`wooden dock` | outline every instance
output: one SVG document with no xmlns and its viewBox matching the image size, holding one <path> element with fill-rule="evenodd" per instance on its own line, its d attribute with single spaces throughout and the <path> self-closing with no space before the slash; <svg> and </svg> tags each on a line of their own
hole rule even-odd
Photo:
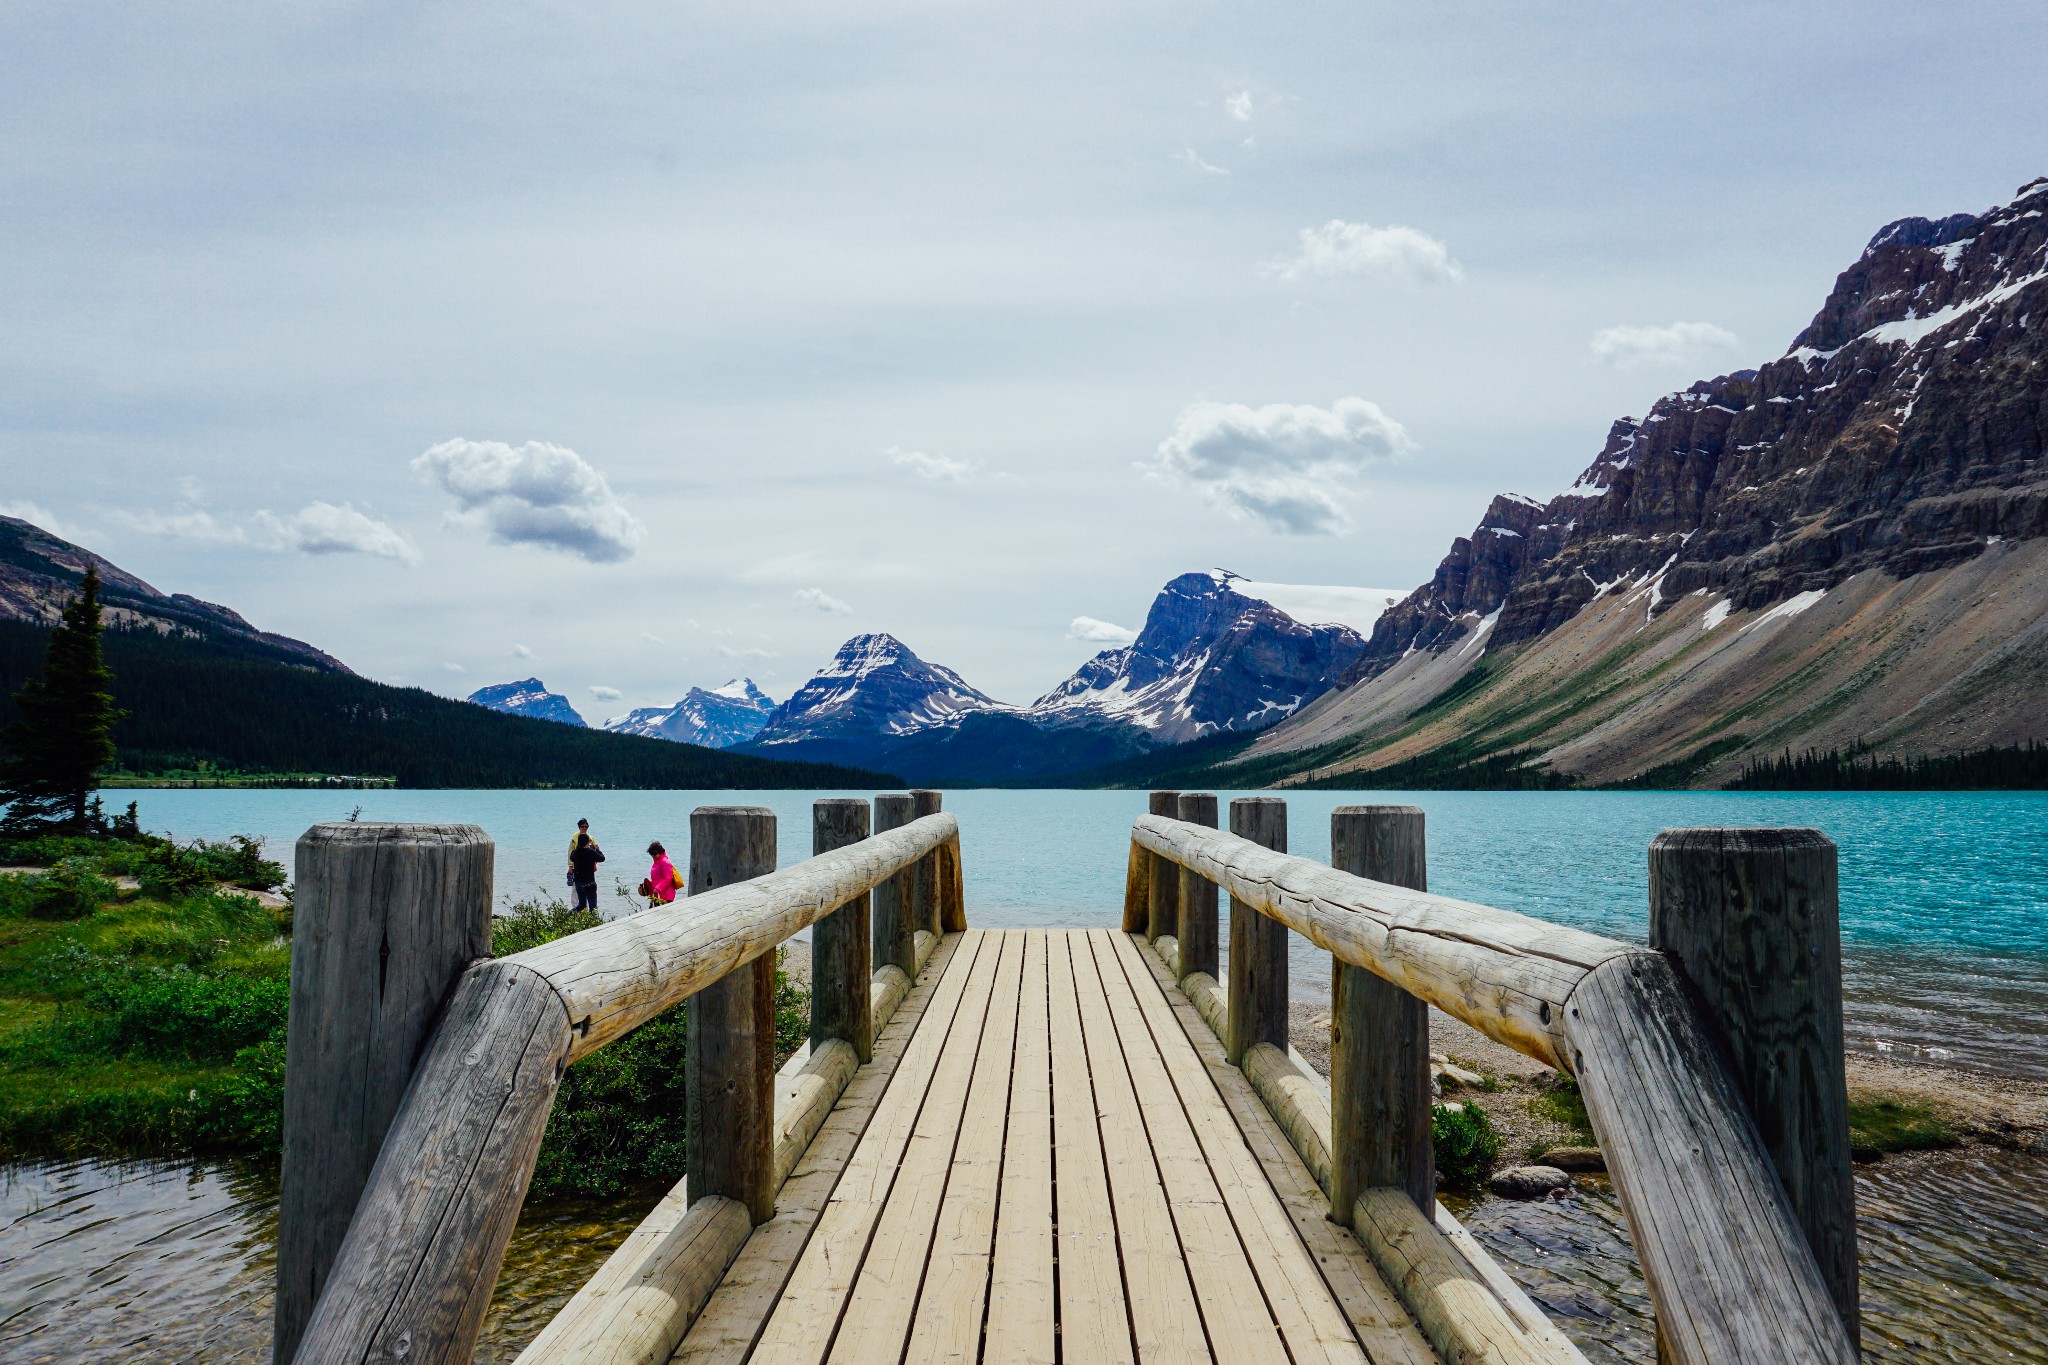
<svg viewBox="0 0 2048 1365">
<path fill-rule="evenodd" d="M 1234 799 L 1225 833 L 1214 796 L 1157 792 L 1132 827 L 1122 929 L 969 929 L 958 822 L 924 792 L 816 803 L 813 858 L 776 870 L 775 815 L 758 807 L 704 807 L 691 814 L 690 896 L 496 961 L 473 958 L 490 911 L 490 841 L 474 826 L 318 826 L 300 842 L 275 1365 L 463 1365 L 470 1360 L 564 1069 L 673 1007 L 689 1010 L 688 1176 L 525 1348 L 516 1365 L 873 1365 L 924 1362 L 1584 1365 L 1584 1356 L 1435 1200 L 1427 1005 L 1578 1078 L 1657 1310 L 1661 1359 L 1847 1365 L 1856 1359 L 1854 1224 L 1848 1189 L 1832 845 L 1812 831 L 1674 831 L 1652 846 L 1651 949 L 1428 893 L 1419 809 L 1345 806 L 1332 815 L 1333 867 L 1286 854 L 1286 805 L 1272 796 Z M 1325 1083 L 1287 1047 L 1288 934 L 1333 954 L 1332 1078 Z M 774 948 L 814 927 L 810 1043 L 772 1071 Z M 1227 892 L 1230 958 L 1223 972 L 1219 912 Z"/>
</svg>

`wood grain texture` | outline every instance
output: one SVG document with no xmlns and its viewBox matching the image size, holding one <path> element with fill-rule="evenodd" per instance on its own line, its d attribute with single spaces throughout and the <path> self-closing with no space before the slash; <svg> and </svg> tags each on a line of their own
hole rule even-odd
<svg viewBox="0 0 2048 1365">
<path fill-rule="evenodd" d="M 872 962 L 869 894 L 865 891 L 821 918 L 812 926 L 810 1039 L 815 1046 L 836 1038 L 848 1041 L 862 1064 L 871 1059 L 875 1027 L 872 1008 Z M 863 842 L 870 834 L 870 809 L 866 800 L 843 798 L 816 801 L 813 805 L 813 857 Z"/>
<path fill-rule="evenodd" d="M 873 962 L 896 966 L 912 977 L 916 976 L 915 935 L 919 927 L 915 919 L 916 870 L 923 857 L 911 861 L 903 869 L 875 885 L 872 892 Z M 877 835 L 909 826 L 914 820 L 914 798 L 908 793 L 884 793 L 873 798 L 873 824 Z"/>
<path fill-rule="evenodd" d="M 389 1132 L 294 1360 L 299 1365 L 354 1365 L 397 1359 L 436 1365 L 465 1365 L 471 1358 L 496 1278 L 534 1167 L 550 1107 L 568 1058 L 573 1028 L 549 982 L 527 968 L 501 960 L 469 968 L 432 1035 Z"/>
<path fill-rule="evenodd" d="M 943 932 L 941 925 L 940 862 L 942 850 L 935 850 L 916 863 L 911 890 L 911 917 L 914 928 L 937 936 Z M 913 819 L 941 813 L 943 793 L 930 789 L 911 789 Z"/>
<path fill-rule="evenodd" d="M 1178 899 L 1179 877 L 1177 867 L 1153 853 L 1154 859 L 1148 881 L 1147 936 L 1153 940 L 1178 933 Z M 1154 791 L 1149 794 L 1148 809 L 1150 815 L 1169 820 L 1177 820 L 1180 793 L 1176 791 Z"/>
<path fill-rule="evenodd" d="M 1141 845 L 1223 887 L 1237 900 L 1278 921 L 1350 965 L 1364 967 L 1501 1042 L 1551 1065 L 1569 1068 L 1562 1043 L 1561 1008 L 1578 981 L 1597 963 L 1645 950 L 1520 915 L 1371 881 L 1267 849 L 1232 835 L 1145 815 L 1134 824 L 1133 836 Z"/>
<path fill-rule="evenodd" d="M 1198 873 L 1182 867 L 1179 873 L 1176 938 L 1179 944 L 1175 975 L 1183 977 L 1199 972 L 1215 977 L 1220 974 L 1218 887 Z M 1217 797 L 1210 793 L 1182 793 L 1177 804 L 1179 821 L 1214 830 L 1219 818 Z"/>
<path fill-rule="evenodd" d="M 956 837 L 937 846 L 936 853 L 940 860 L 940 925 L 945 934 L 963 933 L 969 927 L 964 889 L 964 870 L 959 839 Z"/>
<path fill-rule="evenodd" d="M 1026 931 L 995 1241 L 982 1354 L 983 1365 L 1053 1365 L 1056 1355 L 1051 1072 L 1048 996 L 1047 935 L 1043 930 Z"/>
<path fill-rule="evenodd" d="M 775 1188 L 774 1039 L 774 959 L 764 954 L 689 997 L 686 1047 L 688 1164 L 692 1199 L 727 1197 L 744 1204 L 757 1225 L 772 1217 Z M 689 893 L 694 897 L 772 873 L 777 855 L 777 822 L 773 811 L 759 807 L 700 807 L 691 813 Z"/>
<path fill-rule="evenodd" d="M 1665 1345 L 1679 1365 L 1751 1360 L 1793 1363 L 1854 1361 L 1857 1352 L 1733 1080 L 1726 1058 L 1665 956 L 1641 952 L 1612 960 L 1592 970 L 1572 996 L 1566 1020 L 1575 1074 L 1629 1223 Z"/>
<path fill-rule="evenodd" d="M 1815 829 L 1710 828 L 1665 830 L 1650 847 L 1650 945 L 1669 954 L 1703 1006 L 1707 1022 L 1727 1046 L 1735 1081 L 1853 1340 L 1860 1336 L 1857 1246 L 1843 1030 L 1837 854 L 1834 842 Z"/>
<path fill-rule="evenodd" d="M 472 825 L 333 823 L 312 826 L 297 843 L 272 1359 L 290 1361 L 330 1270 L 426 1039 L 463 970 L 489 954 L 494 846 L 481 828 Z"/>
<path fill-rule="evenodd" d="M 957 820 L 943 813 L 805 861 L 787 869 L 594 927 L 507 958 L 540 973 L 556 988 L 576 1028 L 574 1061 L 680 1002 L 741 964 L 771 953 L 783 941 L 946 842 L 959 839 Z"/>
<path fill-rule="evenodd" d="M 1284 1049 L 1288 1044 L 1288 936 L 1286 926 L 1233 899 L 1229 902 L 1230 964 L 1224 1045 L 1231 1063 L 1239 1064 L 1248 1048 L 1264 1042 Z M 1231 800 L 1229 811 L 1230 833 L 1281 854 L 1287 852 L 1287 808 L 1284 798 L 1244 797 Z"/>
<path fill-rule="evenodd" d="M 1124 932 L 1144 933 L 1149 923 L 1150 878 L 1155 856 L 1134 843 L 1129 847 L 1122 924 Z"/>
<path fill-rule="evenodd" d="M 1399 986 L 1337 959 L 1333 964 L 1331 1027 L 1331 1216 L 1344 1220 L 1364 1190 L 1382 1186 L 1404 1190 L 1424 1214 L 1434 1207 L 1436 1195 L 1427 1004 Z M 1331 815 L 1332 864 L 1357 877 L 1419 891 L 1427 891 L 1424 813 L 1415 806 L 1339 806 Z"/>
<path fill-rule="evenodd" d="M 1435 1224 L 1402 1189 L 1376 1188 L 1363 1191 L 1354 1208 L 1351 1224 L 1383 1274 L 1403 1296 L 1443 1361 L 1454 1365 L 1558 1365 L 1559 1357 L 1546 1342 L 1525 1331 Z M 1574 1349 L 1566 1359 L 1582 1363 L 1583 1357 Z"/>
</svg>

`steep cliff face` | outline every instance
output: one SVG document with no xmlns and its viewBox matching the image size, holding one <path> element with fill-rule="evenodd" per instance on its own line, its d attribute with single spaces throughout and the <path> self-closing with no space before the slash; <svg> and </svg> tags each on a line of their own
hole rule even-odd
<svg viewBox="0 0 2048 1365">
<path fill-rule="evenodd" d="M 750 678 L 737 678 L 714 690 L 693 687 L 672 707 L 636 708 L 624 716 L 607 721 L 603 728 L 613 732 L 639 735 L 714 748 L 728 748 L 755 738 L 765 726 L 776 706 Z"/>
<path fill-rule="evenodd" d="M 551 692 L 538 677 L 524 680 L 488 686 L 472 693 L 465 699 L 470 703 L 503 713 L 585 728 L 587 723 L 565 696 Z"/>
<path fill-rule="evenodd" d="M 1798 602 L 1812 603 L 1851 582 L 1892 583 L 1961 568 L 1995 547 L 2048 537 L 2048 178 L 1984 214 L 1902 220 L 1879 231 L 1784 355 L 1763 366 L 1699 382 L 1612 426 L 1600 453 L 1570 489 L 1547 501 L 1497 497 L 1471 536 L 1456 540 L 1433 578 L 1381 617 L 1341 696 L 1328 699 L 1257 746 L 1265 754 L 1385 733 L 1486 659 L 1495 671 L 1586 618 L 1595 604 L 1627 598 L 1632 631 L 1650 630 L 1686 602 L 1695 627 Z M 1486 735 L 1483 744 L 1570 766 L 1539 725 Z M 1598 776 L 1628 776 L 1628 746 L 1606 748 Z M 1712 731 L 1721 717 L 1711 698 L 1695 698 L 1697 728 Z M 1774 742 L 1794 742 L 1803 731 L 1784 717 Z M 1615 663 L 1595 649 L 1575 665 L 1589 670 Z"/>
</svg>

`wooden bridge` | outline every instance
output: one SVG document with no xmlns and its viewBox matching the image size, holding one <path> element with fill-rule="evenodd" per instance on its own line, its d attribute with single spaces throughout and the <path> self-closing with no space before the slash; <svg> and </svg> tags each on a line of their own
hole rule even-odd
<svg viewBox="0 0 2048 1365">
<path fill-rule="evenodd" d="M 1812 831 L 1672 831 L 1652 846 L 1652 944 L 1647 949 L 1426 893 L 1421 812 L 1411 807 L 1341 807 L 1332 818 L 1333 867 L 1286 855 L 1285 803 L 1266 796 L 1232 801 L 1227 834 L 1209 795 L 1158 792 L 1133 826 L 1122 929 L 988 930 L 967 927 L 959 826 L 932 791 L 859 800 L 816 803 L 813 858 L 777 872 L 774 814 L 756 807 L 693 812 L 689 897 L 498 960 L 487 959 L 492 845 L 475 826 L 316 825 L 299 844 L 275 1357 L 277 1362 L 469 1362 L 565 1068 L 677 1004 L 689 1010 L 689 1173 L 519 1357 L 521 1365 L 615 1362 L 1583 1362 L 1583 1356 L 1435 1200 L 1427 1006 L 1577 1077 L 1621 1198 L 1656 1309 L 1661 1355 L 1681 1363 L 1855 1360 L 1856 1271 L 1841 1037 L 1833 846 Z M 1288 932 L 1333 954 L 1332 1076 L 1326 1085 L 1287 1044 Z M 813 932 L 810 1042 L 774 1072 L 773 950 L 803 928 Z"/>
</svg>

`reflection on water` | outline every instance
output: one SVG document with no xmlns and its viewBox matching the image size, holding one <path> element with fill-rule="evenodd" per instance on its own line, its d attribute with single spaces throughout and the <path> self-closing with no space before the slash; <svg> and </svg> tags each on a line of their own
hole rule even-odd
<svg viewBox="0 0 2048 1365">
<path fill-rule="evenodd" d="M 11 1166 L 0 1183 L 0 1360 L 12 1365 L 40 1362 L 265 1362 L 268 1358 L 276 1201 L 273 1179 L 245 1163 L 73 1163 Z M 1866 1362 L 2013 1360 L 2048 1365 L 2048 1260 L 2040 1252 L 2048 1229 L 2048 1158 L 1982 1151 L 1891 1160 L 1857 1171 Z M 1649 1302 L 1619 1207 L 1607 1182 L 1594 1177 L 1567 1199 L 1530 1203 L 1484 1200 L 1455 1211 L 1597 1365 L 1647 1365 L 1655 1359 Z M 491 1306 L 477 1361 L 509 1363 L 650 1208 L 660 1192 L 650 1189 L 627 1201 L 536 1205 L 522 1216 Z"/>
<path fill-rule="evenodd" d="M 1868 1362 L 1984 1361 L 2048 1362 L 2048 1255 L 2048 1158 L 1982 1150 L 1891 1159 L 1856 1171 L 1864 1361 Z M 1489 1199 L 1458 1210 L 1460 1218 L 1596 1364 L 1651 1365 L 1655 1358 L 1651 1309 L 1620 1209 L 1607 1180 L 1585 1178 L 1570 1198 L 1529 1204 Z"/>
</svg>

